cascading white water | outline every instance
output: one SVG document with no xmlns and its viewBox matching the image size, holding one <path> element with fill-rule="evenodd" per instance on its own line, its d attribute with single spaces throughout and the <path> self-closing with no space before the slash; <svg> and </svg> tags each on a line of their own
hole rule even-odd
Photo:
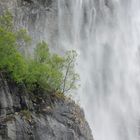
<svg viewBox="0 0 140 140">
<path fill-rule="evenodd" d="M 59 31 L 59 45 L 67 50 L 68 49 L 76 49 L 79 55 L 77 68 L 81 77 L 81 86 L 78 92 L 80 103 L 84 110 L 88 121 L 92 130 L 95 140 L 138 140 L 139 138 L 140 102 L 140 71 L 140 0 L 58 0 L 58 4 L 59 10 L 58 9 Z"/>
</svg>

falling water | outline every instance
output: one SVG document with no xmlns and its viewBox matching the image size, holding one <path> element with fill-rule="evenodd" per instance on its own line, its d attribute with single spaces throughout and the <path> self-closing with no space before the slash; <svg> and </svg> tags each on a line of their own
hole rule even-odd
<svg viewBox="0 0 140 140">
<path fill-rule="evenodd" d="M 139 140 L 139 133 L 140 111 L 139 107 L 140 105 L 140 32 L 140 0 L 58 0 L 58 4 L 59 10 L 58 9 L 59 31 L 59 45 L 66 49 L 76 49 L 79 55 L 77 68 L 81 77 L 81 86 L 78 92 L 80 103 L 84 110 L 88 121 L 92 130 L 95 140 Z"/>
</svg>

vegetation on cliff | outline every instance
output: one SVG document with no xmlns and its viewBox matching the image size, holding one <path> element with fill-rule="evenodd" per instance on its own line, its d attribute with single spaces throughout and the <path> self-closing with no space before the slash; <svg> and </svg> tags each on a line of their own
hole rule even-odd
<svg viewBox="0 0 140 140">
<path fill-rule="evenodd" d="M 76 83 L 79 78 L 78 74 L 74 71 L 75 61 L 77 55 L 75 51 L 68 51 L 63 57 L 57 54 L 55 54 L 51 53 L 46 42 L 43 41 L 37 44 L 35 50 L 34 49 L 34 54 L 30 55 L 27 49 L 22 49 L 28 46 L 30 46 L 31 41 L 31 37 L 27 34 L 26 30 L 22 29 L 16 31 L 14 28 L 13 18 L 12 15 L 8 12 L 7 11 L 4 15 L 0 16 L 0 73 L 5 79 L 9 80 L 9 79 L 14 81 L 19 84 L 24 84 L 30 91 L 39 90 L 47 91 L 50 93 L 54 93 L 59 92 L 64 93 L 77 87 Z"/>
</svg>

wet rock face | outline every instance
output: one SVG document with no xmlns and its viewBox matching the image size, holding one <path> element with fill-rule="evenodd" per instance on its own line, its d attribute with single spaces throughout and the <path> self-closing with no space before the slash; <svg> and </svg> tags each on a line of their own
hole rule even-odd
<svg viewBox="0 0 140 140">
<path fill-rule="evenodd" d="M 19 28 L 23 28 L 27 30 L 32 38 L 33 42 L 31 48 L 35 47 L 35 44 L 43 40 L 45 40 L 52 49 L 57 47 L 58 42 L 58 13 L 57 0 L 0 0 L 0 14 L 4 12 L 3 11 L 7 10 L 11 12 L 13 14 L 15 27 L 18 31 Z"/>
<path fill-rule="evenodd" d="M 31 99 L 30 97 L 24 88 L 25 87 L 18 86 L 12 83 L 8 83 L 0 77 L 0 134 L 0 140 L 93 140 L 91 133 L 91 131 L 84 117 L 84 113 L 83 112 L 74 102 L 69 99 L 65 99 L 63 100 L 57 99 L 53 96 L 48 96 L 45 100 L 41 100 L 39 105 L 35 99 Z"/>
<path fill-rule="evenodd" d="M 47 7 L 51 5 L 53 1 L 54 0 L 20 0 L 22 4 L 23 3 L 26 2 L 27 3 L 34 4 L 38 3 L 40 5 L 44 5 L 42 6 Z"/>
</svg>

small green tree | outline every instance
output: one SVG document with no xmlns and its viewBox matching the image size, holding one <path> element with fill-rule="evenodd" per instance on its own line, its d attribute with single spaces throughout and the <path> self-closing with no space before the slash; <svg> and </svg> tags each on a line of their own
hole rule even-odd
<svg viewBox="0 0 140 140">
<path fill-rule="evenodd" d="M 29 72 L 26 79 L 27 83 L 30 83 L 32 85 L 36 85 L 40 87 L 40 88 L 50 92 L 54 92 L 62 90 L 61 89 L 62 80 L 63 78 L 62 67 L 64 60 L 64 58 L 55 54 L 50 53 L 49 49 L 47 44 L 44 41 L 37 44 L 36 50 L 35 48 L 34 60 L 31 61 L 29 65 L 29 69 L 28 72 Z"/>
<path fill-rule="evenodd" d="M 32 81 L 30 82 L 37 82 L 37 85 L 43 89 L 44 89 L 50 92 L 56 92 L 58 91 L 64 93 L 68 92 L 73 89 L 77 88 L 76 82 L 79 80 L 79 76 L 75 71 L 75 63 L 77 55 L 76 51 L 69 51 L 67 52 L 65 57 L 62 57 L 56 54 L 54 54 L 50 53 L 48 46 L 45 42 L 42 42 L 38 44 L 35 50 L 35 54 L 34 59 L 36 61 L 33 61 L 32 65 L 29 69 L 30 72 L 28 78 L 26 78 Z"/>
<path fill-rule="evenodd" d="M 12 15 L 8 12 L 7 11 L 4 15 L 0 16 L 0 72 L 10 76 L 11 78 L 17 82 L 22 82 L 24 79 L 25 74 L 26 76 L 27 70 L 27 65 L 25 60 L 22 55 L 18 52 L 17 48 L 19 47 L 17 42 L 17 38 L 16 33 L 13 28 L 13 24 Z"/>
<path fill-rule="evenodd" d="M 5 29 L 0 28 L 0 71 L 11 75 L 11 79 L 12 78 L 17 82 L 21 82 L 24 78 L 25 73 L 26 75 L 27 70 L 27 66 L 25 61 L 21 54 L 17 51 L 16 46 L 17 46 L 16 42 L 16 38 L 14 33 L 6 31 Z"/>
<path fill-rule="evenodd" d="M 64 72 L 63 76 L 63 80 L 62 84 L 63 83 L 62 87 L 62 91 L 63 93 L 68 92 L 73 89 L 76 89 L 77 87 L 76 83 L 79 79 L 79 75 L 75 72 L 75 64 L 77 55 L 76 51 L 72 50 L 73 51 L 68 51 L 66 54 L 65 59 L 63 71 Z"/>
</svg>

